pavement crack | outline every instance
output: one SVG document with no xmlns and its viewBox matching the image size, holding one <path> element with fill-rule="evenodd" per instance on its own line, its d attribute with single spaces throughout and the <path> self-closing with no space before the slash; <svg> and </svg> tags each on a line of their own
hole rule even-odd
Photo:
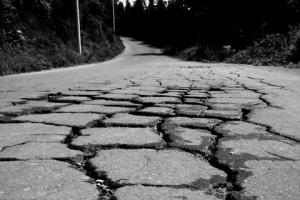
<svg viewBox="0 0 300 200">
<path fill-rule="evenodd" d="M 248 76 L 246 77 L 253 80 L 255 80 L 259 81 L 259 83 L 269 86 L 274 87 L 280 88 L 278 89 L 289 90 L 285 88 L 287 87 L 282 86 L 269 83 L 267 83 L 264 79 L 260 78 L 256 78 Z"/>
<path fill-rule="evenodd" d="M 268 154 L 272 155 L 284 160 L 293 161 L 298 161 L 298 160 L 286 157 L 282 156 L 272 152 L 266 151 Z"/>
<path fill-rule="evenodd" d="M 266 132 L 270 133 L 270 134 L 278 136 L 283 138 L 286 139 L 299 143 L 300 143 L 300 139 L 294 138 L 283 134 L 275 131 L 274 131 L 272 126 L 271 128 L 271 126 L 260 123 L 255 122 L 247 120 L 246 122 L 250 123 L 251 124 L 258 125 L 264 127 Z"/>
<path fill-rule="evenodd" d="M 24 142 L 12 145 L 8 146 L 5 146 L 0 149 L 0 152 L 2 152 L 7 149 L 10 148 L 16 147 L 17 146 L 21 146 L 31 142 L 35 142 L 33 141 L 28 141 Z"/>
<path fill-rule="evenodd" d="M 162 137 L 162 138 L 166 143 L 166 144 L 168 148 L 171 141 L 172 143 L 172 140 L 171 140 L 169 135 L 167 134 L 166 133 L 163 127 L 164 124 L 166 120 L 166 118 L 161 118 L 163 119 L 159 122 L 161 123 L 158 123 L 156 127 L 157 131 Z"/>
<path fill-rule="evenodd" d="M 273 105 L 273 104 L 263 97 L 268 94 L 263 92 L 262 92 L 257 89 L 252 88 L 248 87 L 244 84 L 242 84 L 240 85 L 244 88 L 243 89 L 254 92 L 260 95 L 259 97 L 259 101 L 260 100 L 269 107 L 280 109 L 282 109 L 281 107 Z"/>
</svg>

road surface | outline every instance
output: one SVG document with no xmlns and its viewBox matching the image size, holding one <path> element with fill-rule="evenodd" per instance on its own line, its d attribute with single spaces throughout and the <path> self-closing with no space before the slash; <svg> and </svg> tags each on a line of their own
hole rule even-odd
<svg viewBox="0 0 300 200">
<path fill-rule="evenodd" d="M 35 199 L 40 200 L 68 199 L 77 200 L 115 199 L 122 200 L 149 200 L 153 199 L 170 200 L 184 199 L 191 200 L 229 199 L 244 200 L 295 200 L 300 199 L 300 71 L 295 69 L 214 63 L 186 62 L 162 55 L 159 50 L 129 39 L 123 38 L 126 48 L 122 54 L 107 62 L 39 72 L 0 77 L 0 199 L 7 200 Z"/>
</svg>

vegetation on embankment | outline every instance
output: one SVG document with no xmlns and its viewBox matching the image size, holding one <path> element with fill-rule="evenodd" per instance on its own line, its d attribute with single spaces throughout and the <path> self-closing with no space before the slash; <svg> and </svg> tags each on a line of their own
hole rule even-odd
<svg viewBox="0 0 300 200">
<path fill-rule="evenodd" d="M 217 48 L 207 45 L 196 45 L 192 47 L 174 52 L 171 52 L 171 55 L 174 55 L 184 60 L 224 62 L 233 63 L 250 64 L 258 66 L 264 65 L 265 66 L 281 66 L 296 67 L 300 67 L 300 26 L 291 28 L 291 30 L 285 33 L 276 33 L 267 35 L 259 39 L 243 49 L 235 49 L 228 45 Z M 169 53 L 170 49 L 167 49 L 166 53 Z"/>
<path fill-rule="evenodd" d="M 80 9 L 82 30 L 81 31 L 83 47 L 83 55 L 77 54 L 76 28 L 75 0 L 1 0 L 0 5 L 0 75 L 3 75 L 33 71 L 37 71 L 54 68 L 79 64 L 103 61 L 111 58 L 120 53 L 124 47 L 119 38 L 114 39 L 113 35 L 111 13 L 111 0 L 80 0 Z"/>
<path fill-rule="evenodd" d="M 118 8 L 119 24 L 123 24 L 119 28 L 119 33 L 143 40 L 151 44 L 164 48 L 166 53 L 170 55 L 174 55 L 186 60 L 240 63 L 260 65 L 276 65 L 287 66 L 296 65 L 300 60 L 300 2 L 297 0 L 242 0 L 172 0 L 168 1 L 162 0 L 149 0 L 147 5 L 145 0 L 135 0 L 132 5 L 127 1 L 126 5 L 119 4 Z"/>
</svg>

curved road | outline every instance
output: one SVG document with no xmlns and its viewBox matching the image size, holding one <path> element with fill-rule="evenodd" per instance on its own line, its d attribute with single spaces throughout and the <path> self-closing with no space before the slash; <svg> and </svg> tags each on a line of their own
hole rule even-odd
<svg viewBox="0 0 300 200">
<path fill-rule="evenodd" d="M 0 199 L 77 199 L 101 199 L 138 200 L 158 199 L 171 200 L 180 199 L 197 200 L 208 199 L 265 200 L 300 199 L 300 189 L 300 70 L 275 67 L 260 67 L 219 63 L 186 62 L 162 55 L 160 50 L 126 38 L 122 38 L 126 48 L 124 52 L 115 58 L 106 62 L 38 72 L 0 77 Z"/>
</svg>

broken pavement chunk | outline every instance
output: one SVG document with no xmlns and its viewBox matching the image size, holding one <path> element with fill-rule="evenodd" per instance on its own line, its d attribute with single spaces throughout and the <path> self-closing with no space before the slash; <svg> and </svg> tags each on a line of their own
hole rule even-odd
<svg viewBox="0 0 300 200">
<path fill-rule="evenodd" d="M 215 176 L 226 178 L 226 173 L 215 168 L 205 161 L 199 159 L 192 154 L 175 150 L 162 150 L 158 151 L 149 149 L 135 149 L 133 150 L 117 149 L 112 150 L 104 150 L 99 152 L 98 155 L 90 160 L 91 164 L 95 167 L 95 172 L 100 176 L 105 175 L 114 182 L 121 184 L 140 184 L 163 185 L 172 185 L 176 186 L 186 184 L 190 184 L 200 179 L 208 180 Z"/>
<path fill-rule="evenodd" d="M 180 99 L 175 97 L 140 97 L 139 100 L 141 103 L 148 104 L 158 104 L 167 103 L 165 104 L 172 103 L 181 103 Z"/>
<path fill-rule="evenodd" d="M 70 90 L 68 91 L 64 91 L 62 94 L 66 96 L 88 96 L 88 97 L 100 95 L 101 93 L 102 92 L 92 91 L 80 91 Z"/>
<path fill-rule="evenodd" d="M 136 185 L 138 186 L 128 186 L 122 187 L 116 190 L 115 196 L 116 196 L 118 200 L 160 200 L 158 199 L 165 200 L 176 200 L 180 199 L 189 200 L 220 200 L 220 199 L 214 196 L 206 194 L 205 191 L 197 190 L 184 189 L 180 188 L 160 187 L 147 187 L 140 185 Z"/>
<path fill-rule="evenodd" d="M 170 147 L 174 147 L 184 149 L 196 151 L 200 152 L 206 155 L 207 156 L 211 154 L 210 149 L 214 143 L 215 141 L 216 136 L 212 135 L 209 131 L 201 129 L 192 129 L 179 127 L 175 127 L 173 128 L 164 132 L 168 135 L 170 141 L 169 144 Z"/>
<path fill-rule="evenodd" d="M 183 104 L 181 105 L 177 105 L 176 108 L 176 113 L 180 115 L 190 116 L 193 117 L 197 117 L 201 116 L 203 111 L 208 109 L 206 108 L 208 107 L 201 105 L 193 105 Z"/>
<path fill-rule="evenodd" d="M 7 200 L 15 200 L 34 199 L 39 200 L 46 199 L 59 200 L 57 199 L 66 200 L 98 200 L 98 192 L 96 186 L 88 183 L 89 178 L 81 172 L 71 167 L 66 163 L 53 160 L 44 160 L 42 161 L 26 161 L 4 162 L 0 162 L 0 172 L 1 176 L 0 183 L 0 199 Z"/>
<path fill-rule="evenodd" d="M 241 119 L 243 114 L 241 111 L 231 110 L 206 110 L 202 112 L 202 115 L 205 117 L 214 117 L 218 118 L 233 119 Z"/>
<path fill-rule="evenodd" d="M 136 109 L 132 108 L 118 107 L 98 105 L 71 105 L 59 109 L 55 112 L 64 113 L 95 113 L 108 114 L 112 114 L 126 112 L 134 111 Z"/>
<path fill-rule="evenodd" d="M 256 123 L 264 124 L 268 125 L 271 129 L 272 131 L 276 132 L 281 135 L 284 136 L 291 138 L 299 142 L 300 142 L 300 125 L 299 127 L 300 122 L 300 118 L 299 113 L 290 109 L 281 109 L 269 107 L 268 108 L 258 109 L 254 110 L 251 114 L 249 120 L 250 121 Z M 296 107 L 292 109 L 298 109 Z"/>
<path fill-rule="evenodd" d="M 233 104 L 246 105 L 244 106 L 249 105 L 254 105 L 264 103 L 261 100 L 257 99 L 238 98 L 210 98 L 212 99 L 208 99 L 208 103 L 211 104 L 222 104 L 220 103 L 227 104 Z"/>
<path fill-rule="evenodd" d="M 183 98 L 183 102 L 189 104 L 205 105 L 207 101 L 206 99 L 194 98 Z"/>
<path fill-rule="evenodd" d="M 141 116 L 134 115 L 122 113 L 121 114 L 117 114 L 115 115 L 111 118 L 103 121 L 106 126 L 140 126 L 149 127 L 154 126 L 160 122 L 161 120 L 161 118 L 159 117 Z"/>
<path fill-rule="evenodd" d="M 113 100 L 128 101 L 135 99 L 139 97 L 138 95 L 124 94 L 119 94 L 109 93 L 111 94 L 106 94 L 97 96 L 94 98 L 99 99 Z"/>
<path fill-rule="evenodd" d="M 90 145 L 100 146 L 115 146 L 124 145 L 132 147 L 151 147 L 159 149 L 163 147 L 165 144 L 164 140 L 151 128 L 127 128 L 97 128 L 85 129 L 81 131 L 82 135 L 72 141 L 72 146 L 83 147 Z"/>
<path fill-rule="evenodd" d="M 169 127 L 176 126 L 190 127 L 197 128 L 212 128 L 216 125 L 222 122 L 222 121 L 217 119 L 199 118 L 180 117 L 171 117 L 173 118 L 168 118 L 166 119 L 164 125 L 163 123 L 164 129 L 168 129 L 168 125 Z"/>
<path fill-rule="evenodd" d="M 50 100 L 54 102 L 69 103 L 78 103 L 76 104 L 83 102 L 91 100 L 91 99 L 87 97 L 77 96 L 61 96 L 63 97 L 58 97 Z"/>
<path fill-rule="evenodd" d="M 35 112 L 47 112 L 52 111 L 60 107 L 68 105 L 69 104 L 63 103 L 55 103 L 43 101 L 29 101 L 25 103 L 13 106 L 13 105 L 8 107 L 0 108 L 0 113 L 9 115 L 16 116 L 24 114 L 29 114 Z"/>
<path fill-rule="evenodd" d="M 242 121 L 228 121 L 228 122 L 218 125 L 215 129 L 216 131 L 224 136 L 228 136 L 232 137 L 233 136 L 237 137 L 242 136 L 249 136 L 268 137 L 276 137 L 267 132 L 265 127 Z"/>
<path fill-rule="evenodd" d="M 175 115 L 174 110 L 172 108 L 164 107 L 148 107 L 138 111 L 139 114 L 149 115 L 164 116 L 171 116 Z"/>
<path fill-rule="evenodd" d="M 14 118 L 12 119 L 14 120 L 24 122 L 33 122 L 50 124 L 57 125 L 70 126 L 80 128 L 90 127 L 97 123 L 104 118 L 104 115 L 99 114 L 95 114 L 75 113 L 52 113 L 50 114 L 43 114 L 27 115 Z"/>
<path fill-rule="evenodd" d="M 247 139 L 240 139 L 238 140 L 221 141 L 219 147 L 222 149 L 231 149 L 231 153 L 234 155 L 249 154 L 255 156 L 259 158 L 276 158 L 283 159 L 300 160 L 300 147 L 298 144 L 291 141 L 285 140 L 280 141 L 274 140 L 269 140 Z"/>
<path fill-rule="evenodd" d="M 242 187 L 244 188 L 244 196 L 255 196 L 257 200 L 267 200 L 265 199 L 280 200 L 286 199 L 294 200 L 299 199 L 300 195 L 300 161 L 292 162 L 294 161 L 273 161 L 265 160 L 259 161 L 253 160 L 255 161 L 247 161 L 245 164 L 249 171 L 253 174 L 242 183 Z"/>
<path fill-rule="evenodd" d="M 84 104 L 93 105 L 100 105 L 111 106 L 128 107 L 133 107 L 137 108 L 142 106 L 141 104 L 137 104 L 127 101 L 118 101 L 108 100 L 104 100 L 98 99 L 100 100 L 96 100 L 84 102 Z"/>
<path fill-rule="evenodd" d="M 70 158 L 75 157 L 79 155 L 83 155 L 83 153 L 79 151 L 73 150 L 68 149 L 66 145 L 65 144 L 57 143 L 42 143 L 31 142 L 20 145 L 19 145 L 8 147 L 4 149 L 0 152 L 0 159 L 18 159 L 22 160 L 35 159 L 39 160 L 40 159 L 54 159 L 52 158 L 61 159 Z"/>
<path fill-rule="evenodd" d="M 33 123 L 10 123 L 8 124 L 0 124 L 0 139 L 1 137 L 0 144 L 0 150 L 5 147 L 8 146 L 12 146 L 23 143 L 30 142 L 59 142 L 64 140 L 71 132 L 71 128 L 67 127 L 60 126 L 60 127 L 56 126 L 48 125 Z"/>
</svg>

